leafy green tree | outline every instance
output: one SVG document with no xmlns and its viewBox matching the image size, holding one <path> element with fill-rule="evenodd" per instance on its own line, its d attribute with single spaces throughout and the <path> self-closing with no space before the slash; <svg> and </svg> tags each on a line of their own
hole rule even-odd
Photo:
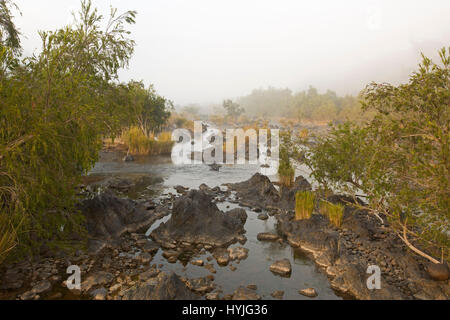
<svg viewBox="0 0 450 320">
<path fill-rule="evenodd" d="M 134 120 L 144 135 L 148 138 L 153 134 L 159 133 L 167 122 L 171 115 L 171 111 L 173 110 L 173 103 L 169 100 L 159 95 L 151 85 L 147 89 L 142 82 L 131 81 L 128 85 L 130 95 L 129 99 L 131 103 L 132 111 L 134 115 Z"/>
<path fill-rule="evenodd" d="M 134 23 L 135 12 L 131 10 L 119 16 L 113 8 L 106 29 L 100 28 L 104 18 L 91 6 L 91 1 L 83 1 L 80 12 L 73 26 L 50 32 L 41 32 L 42 50 L 40 54 L 20 61 L 3 48 L 0 52 L 0 155 L 0 208 L 19 229 L 19 242 L 22 249 L 31 248 L 45 241 L 61 245 L 70 241 L 74 233 L 83 233 L 83 217 L 72 208 L 76 200 L 75 187 L 80 181 L 81 175 L 89 171 L 96 162 L 101 145 L 101 137 L 118 130 L 118 113 L 127 108 L 111 102 L 122 93 L 112 81 L 117 78 L 118 69 L 127 65 L 134 48 L 134 42 L 129 38 L 125 25 Z"/>
<path fill-rule="evenodd" d="M 361 195 L 365 196 L 369 205 L 368 209 L 382 220 L 388 219 L 392 228 L 411 250 L 433 262 L 439 263 L 433 256 L 444 256 L 448 260 L 450 248 L 448 222 L 450 218 L 449 156 L 450 92 L 450 52 L 445 49 L 440 51 L 441 63 L 437 65 L 425 56 L 417 72 L 412 75 L 408 83 L 399 86 L 372 83 L 363 93 L 363 108 L 375 114 L 374 118 L 365 125 L 346 123 L 332 129 L 329 135 L 318 139 L 317 144 L 311 146 L 305 160 L 312 170 L 312 174 L 322 185 L 334 190 L 339 190 L 356 196 Z M 416 240 L 422 247 L 412 243 Z"/>
</svg>

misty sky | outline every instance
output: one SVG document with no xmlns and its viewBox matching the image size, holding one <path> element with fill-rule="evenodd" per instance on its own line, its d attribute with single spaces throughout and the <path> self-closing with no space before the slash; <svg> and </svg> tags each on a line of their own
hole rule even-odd
<svg viewBox="0 0 450 320">
<path fill-rule="evenodd" d="M 153 83 L 160 93 L 178 104 L 201 103 L 218 103 L 225 98 L 233 98 L 250 93 L 252 89 L 270 86 L 302 90 L 312 85 L 322 90 L 331 89 L 341 94 L 355 94 L 371 81 L 386 81 L 395 83 L 406 80 L 409 74 L 416 68 L 421 50 L 435 59 L 437 49 L 450 45 L 450 0 L 366 0 L 291 0 L 225 0 L 127 0 L 93 0 L 93 4 L 107 15 L 111 4 L 120 11 L 138 10 L 137 24 L 131 27 L 132 35 L 138 45 L 129 68 L 121 72 L 121 80 L 142 79 L 148 84 Z M 79 8 L 79 0 L 16 0 L 23 14 L 15 20 L 25 38 L 23 42 L 25 56 L 40 51 L 40 41 L 37 30 L 52 30 L 72 22 L 71 12 Z"/>
</svg>

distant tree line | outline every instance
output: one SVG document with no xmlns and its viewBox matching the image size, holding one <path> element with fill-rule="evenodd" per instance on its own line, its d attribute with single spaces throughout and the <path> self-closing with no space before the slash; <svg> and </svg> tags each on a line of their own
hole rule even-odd
<svg viewBox="0 0 450 320">
<path fill-rule="evenodd" d="M 265 89 L 254 89 L 251 94 L 237 99 L 237 103 L 244 108 L 248 116 L 277 117 L 285 117 L 300 120 L 327 121 L 344 120 L 356 120 L 362 117 L 368 117 L 368 113 L 363 115 L 359 97 L 352 96 L 348 95 L 341 97 L 334 92 L 329 90 L 324 93 L 319 93 L 317 89 L 312 87 L 305 91 L 294 93 L 289 89 L 279 89 L 271 87 Z"/>
</svg>

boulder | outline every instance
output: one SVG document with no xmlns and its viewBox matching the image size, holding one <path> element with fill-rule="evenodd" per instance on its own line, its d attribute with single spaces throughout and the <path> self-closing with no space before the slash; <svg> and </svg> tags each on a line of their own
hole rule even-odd
<svg viewBox="0 0 450 320">
<path fill-rule="evenodd" d="M 238 197 L 246 201 L 247 206 L 252 207 L 266 207 L 269 205 L 273 205 L 279 202 L 280 197 L 278 192 L 268 177 L 261 174 L 257 173 L 248 180 L 240 183 L 228 184 L 230 190 L 236 191 Z"/>
<path fill-rule="evenodd" d="M 287 277 L 290 276 L 292 270 L 290 261 L 288 260 L 290 259 L 285 259 L 274 262 L 270 267 L 270 271 L 281 276 Z"/>
<path fill-rule="evenodd" d="M 89 237 L 88 246 L 89 252 L 93 254 L 97 253 L 107 245 L 114 243 L 120 236 L 126 232 L 137 232 L 146 229 L 163 215 L 151 211 L 147 211 L 144 207 L 137 204 L 131 200 L 117 198 L 112 192 L 108 191 L 91 199 L 84 200 L 80 205 L 81 212 L 85 215 L 87 224 L 87 229 Z"/>
<path fill-rule="evenodd" d="M 244 212 L 237 210 L 232 210 L 231 213 L 224 213 L 218 209 L 207 194 L 203 191 L 191 190 L 187 195 L 177 199 L 174 205 L 171 218 L 165 223 L 161 223 L 161 225 L 151 233 L 151 237 L 160 244 L 178 242 L 184 242 L 192 244 L 199 244 L 208 245 L 214 247 L 222 247 L 238 241 L 243 233 L 245 233 L 244 226 L 246 219 Z"/>
</svg>

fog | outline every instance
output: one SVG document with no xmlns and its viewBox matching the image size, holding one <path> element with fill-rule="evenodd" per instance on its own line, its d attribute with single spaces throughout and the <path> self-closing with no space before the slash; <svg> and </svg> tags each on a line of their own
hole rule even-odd
<svg viewBox="0 0 450 320">
<path fill-rule="evenodd" d="M 147 84 L 153 83 L 158 92 L 178 104 L 201 103 L 216 103 L 226 98 L 232 98 L 248 94 L 252 89 L 270 86 L 302 90 L 312 85 L 321 90 L 332 89 L 341 94 L 357 94 L 369 81 L 398 82 L 405 81 L 418 64 L 421 51 L 435 59 L 437 49 L 450 45 L 450 0 L 421 1 L 417 0 L 373 1 L 349 0 L 341 1 L 329 0 L 309 1 L 291 0 L 253 1 L 169 0 L 133 1 L 93 0 L 102 13 L 108 14 L 110 4 L 120 10 L 138 10 L 137 23 L 130 28 L 137 47 L 128 69 L 121 72 L 121 81 L 142 80 Z M 16 22 L 24 37 L 23 44 L 25 56 L 40 51 L 39 30 L 52 30 L 72 22 L 71 12 L 79 8 L 79 0 L 38 0 L 17 0 L 23 16 L 17 17 Z"/>
</svg>

